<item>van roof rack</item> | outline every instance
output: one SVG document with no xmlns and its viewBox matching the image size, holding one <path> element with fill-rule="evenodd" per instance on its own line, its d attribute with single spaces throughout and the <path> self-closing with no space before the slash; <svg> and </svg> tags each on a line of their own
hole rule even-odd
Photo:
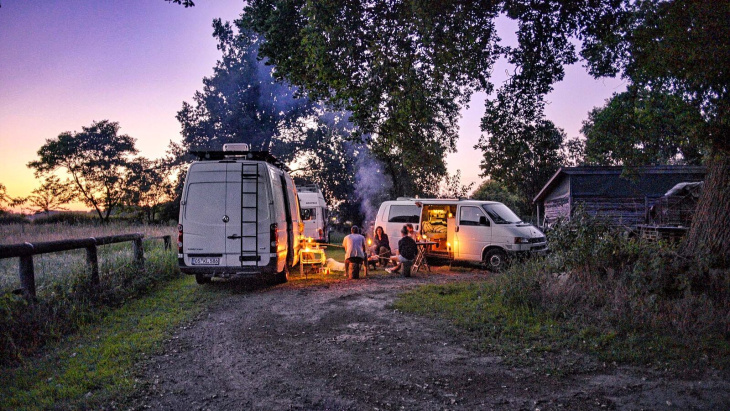
<svg viewBox="0 0 730 411">
<path fill-rule="evenodd" d="M 267 151 L 231 151 L 209 150 L 205 150 L 203 151 L 190 151 L 189 154 L 196 156 L 198 160 L 205 161 L 224 160 L 228 158 L 242 159 L 258 161 L 264 161 L 273 165 L 285 171 L 289 172 L 290 170 L 288 166 Z"/>
<path fill-rule="evenodd" d="M 302 185 L 297 185 L 297 191 L 300 192 L 311 192 L 315 193 L 321 191 L 318 185 L 314 184 L 304 184 Z"/>
</svg>

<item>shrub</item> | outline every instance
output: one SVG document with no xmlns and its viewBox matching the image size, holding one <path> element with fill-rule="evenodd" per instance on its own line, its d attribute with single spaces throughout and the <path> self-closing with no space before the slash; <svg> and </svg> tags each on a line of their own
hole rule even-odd
<svg viewBox="0 0 730 411">
<path fill-rule="evenodd" d="M 126 301 L 147 291 L 157 284 L 178 275 L 176 255 L 172 252 L 163 250 L 159 243 L 145 243 L 145 267 L 141 270 L 133 263 L 128 242 L 104 247 L 100 252 L 100 285 L 91 287 L 86 269 L 83 265 L 77 265 L 72 272 L 64 275 L 57 275 L 39 289 L 37 302 L 29 303 L 21 296 L 10 293 L 0 294 L 0 364 L 10 364 L 33 352 L 48 341 L 56 339 L 103 315 L 110 308 L 118 306 Z"/>
<path fill-rule="evenodd" d="M 600 220 L 579 211 L 570 221 L 559 222 L 547 234 L 551 254 L 543 258 L 529 260 L 511 267 L 499 281 L 504 303 L 543 310 L 557 318 L 567 318 L 585 325 L 600 325 L 621 331 L 652 330 L 659 333 L 679 333 L 680 337 L 692 338 L 709 333 L 730 335 L 730 272 L 709 268 L 700 262 L 687 260 L 679 256 L 671 244 L 644 241 L 622 228 L 611 226 Z"/>
</svg>

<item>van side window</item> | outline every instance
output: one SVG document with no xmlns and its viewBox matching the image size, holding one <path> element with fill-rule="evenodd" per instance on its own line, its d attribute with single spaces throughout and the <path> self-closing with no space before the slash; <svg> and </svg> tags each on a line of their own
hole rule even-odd
<svg viewBox="0 0 730 411">
<path fill-rule="evenodd" d="M 391 205 L 388 218 L 388 222 L 405 223 L 419 223 L 420 209 L 417 205 Z"/>
<path fill-rule="evenodd" d="M 466 206 L 461 207 L 459 223 L 460 225 L 475 226 L 481 225 L 479 223 L 480 217 L 486 217 L 484 213 L 480 208 L 476 207 Z"/>
</svg>

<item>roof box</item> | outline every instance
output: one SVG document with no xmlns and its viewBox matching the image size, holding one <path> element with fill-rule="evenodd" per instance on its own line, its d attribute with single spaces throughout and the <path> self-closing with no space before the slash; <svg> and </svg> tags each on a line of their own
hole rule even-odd
<svg viewBox="0 0 730 411">
<path fill-rule="evenodd" d="M 250 145 L 246 143 L 229 143 L 223 145 L 223 150 L 224 152 L 235 151 L 243 152 L 244 151 L 250 151 Z"/>
</svg>

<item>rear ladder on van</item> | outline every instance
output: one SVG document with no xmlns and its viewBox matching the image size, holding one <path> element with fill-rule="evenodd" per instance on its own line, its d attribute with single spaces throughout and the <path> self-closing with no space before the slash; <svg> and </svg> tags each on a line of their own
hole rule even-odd
<svg viewBox="0 0 730 411">
<path fill-rule="evenodd" d="M 259 192 L 259 163 L 242 163 L 241 174 L 241 243 L 239 259 L 243 267 L 244 262 L 254 261 L 257 262 L 261 260 L 258 244 L 258 214 Z"/>
</svg>

